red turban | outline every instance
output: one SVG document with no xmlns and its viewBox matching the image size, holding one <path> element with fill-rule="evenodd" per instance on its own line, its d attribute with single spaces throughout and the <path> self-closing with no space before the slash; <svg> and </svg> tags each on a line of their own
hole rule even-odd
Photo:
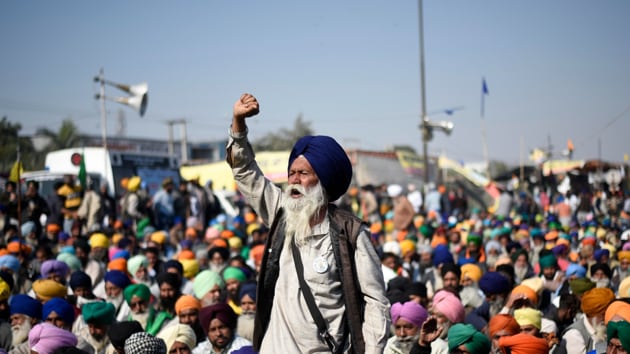
<svg viewBox="0 0 630 354">
<path fill-rule="evenodd" d="M 205 334 L 209 333 L 208 332 L 211 321 L 215 318 L 219 320 L 225 325 L 233 330 L 236 328 L 237 316 L 230 306 L 224 303 L 218 303 L 201 309 L 199 315 L 199 320 Z"/>
</svg>

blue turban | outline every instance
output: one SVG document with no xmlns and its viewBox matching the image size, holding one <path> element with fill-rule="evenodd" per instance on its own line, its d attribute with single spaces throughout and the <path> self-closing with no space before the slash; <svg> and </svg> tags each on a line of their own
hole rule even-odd
<svg viewBox="0 0 630 354">
<path fill-rule="evenodd" d="M 104 279 L 106 282 L 110 282 L 116 286 L 122 289 L 126 288 L 131 282 L 128 276 L 124 273 L 120 271 L 116 270 L 111 270 L 113 271 L 108 271 L 105 275 Z"/>
<path fill-rule="evenodd" d="M 43 305 L 42 315 L 44 320 L 47 319 L 51 312 L 55 312 L 63 320 L 66 325 L 73 325 L 75 318 L 75 314 L 73 306 L 71 305 L 65 300 L 61 298 L 52 298 Z"/>
<path fill-rule="evenodd" d="M 183 267 L 182 263 L 177 260 L 169 260 L 165 262 L 163 266 L 164 271 L 168 271 L 167 270 L 172 268 L 177 270 L 179 275 L 183 275 Z"/>
<path fill-rule="evenodd" d="M 610 257 L 610 251 L 607 249 L 599 249 L 595 251 L 594 252 L 594 257 L 597 262 L 600 262 L 602 257 L 605 256 Z"/>
<path fill-rule="evenodd" d="M 9 269 L 15 273 L 19 272 L 20 267 L 20 263 L 18 259 L 15 256 L 11 255 L 5 255 L 0 257 L 0 269 L 4 268 L 8 268 Z"/>
<path fill-rule="evenodd" d="M 117 259 L 119 258 L 123 258 L 127 260 L 130 258 L 130 253 L 126 250 L 118 250 L 113 256 L 111 260 Z"/>
<path fill-rule="evenodd" d="M 91 279 L 85 272 L 81 271 L 76 271 L 71 274 L 71 275 L 69 283 L 70 287 L 74 290 L 78 287 L 91 289 L 92 287 L 92 281 Z"/>
<path fill-rule="evenodd" d="M 35 299 L 27 295 L 23 294 L 17 294 L 12 297 L 10 303 L 10 314 L 21 314 L 26 315 L 34 319 L 42 319 L 42 304 Z"/>
<path fill-rule="evenodd" d="M 448 247 L 448 246 L 440 244 L 433 251 L 433 259 L 432 257 L 433 265 L 436 267 L 444 263 L 454 263 L 454 259 Z"/>
<path fill-rule="evenodd" d="M 574 263 L 570 263 L 568 267 L 567 266 L 566 275 L 568 277 L 570 277 L 574 275 L 578 277 L 579 278 L 584 278 L 586 275 L 586 269 L 582 266 L 578 264 Z"/>
<path fill-rule="evenodd" d="M 498 272 L 485 272 L 481 278 L 478 283 L 479 287 L 484 293 L 487 296 L 498 294 L 508 293 L 510 290 L 510 283 L 507 277 L 503 276 Z"/>
<path fill-rule="evenodd" d="M 22 237 L 26 237 L 25 238 L 31 233 L 35 231 L 35 223 L 32 221 L 28 221 L 24 223 L 23 223 L 21 227 L 21 228 Z"/>
<path fill-rule="evenodd" d="M 345 151 L 333 138 L 326 136 L 304 136 L 296 142 L 289 156 L 289 169 L 297 157 L 303 155 L 311 165 L 328 196 L 330 202 L 335 201 L 345 193 L 349 186 L 352 178 L 352 165 Z"/>
<path fill-rule="evenodd" d="M 248 282 L 241 284 L 240 288 L 239 299 L 239 300 L 243 298 L 244 295 L 248 295 L 253 301 L 256 301 L 256 287 L 257 289 L 256 283 L 252 282 Z"/>
</svg>

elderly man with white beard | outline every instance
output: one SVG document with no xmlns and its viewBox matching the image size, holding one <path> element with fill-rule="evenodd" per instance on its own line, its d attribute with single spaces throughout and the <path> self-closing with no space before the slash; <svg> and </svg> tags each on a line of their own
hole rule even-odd
<svg viewBox="0 0 630 354">
<path fill-rule="evenodd" d="M 325 136 L 305 136 L 298 140 L 291 151 L 288 168 L 288 186 L 284 192 L 265 177 L 254 159 L 254 153 L 248 141 L 245 119 L 258 114 L 259 106 L 255 97 L 245 93 L 234 105 L 232 122 L 227 149 L 227 160 L 231 167 L 239 190 L 270 229 L 261 266 L 254 333 L 254 348 L 261 353 L 275 353 L 280 348 L 285 352 L 338 352 L 382 353 L 387 339 L 390 317 L 379 260 L 370 241 L 369 228 L 358 219 L 330 204 L 346 193 L 352 178 L 352 165 L 345 151 L 333 138 Z M 305 295 L 314 300 L 309 307 Z"/>
<path fill-rule="evenodd" d="M 614 292 L 607 288 L 594 288 L 584 293 L 581 300 L 581 309 L 584 315 L 565 330 L 560 345 L 566 348 L 566 353 L 577 354 L 585 354 L 590 352 L 591 350 L 596 349 L 598 353 L 605 352 L 607 344 L 605 320 L 605 313 L 609 305 L 615 298 Z"/>
<path fill-rule="evenodd" d="M 25 294 L 20 294 L 12 296 L 10 303 L 10 315 L 12 338 L 12 353 L 25 354 L 30 354 L 30 348 L 28 342 L 28 335 L 32 328 L 41 320 L 42 314 L 42 304 L 38 301 Z"/>
<path fill-rule="evenodd" d="M 255 282 L 247 282 L 240 285 L 239 300 L 241 311 L 241 313 L 238 318 L 236 332 L 240 336 L 252 342 L 253 338 L 254 321 L 256 310 L 256 288 L 257 286 Z"/>
<path fill-rule="evenodd" d="M 426 309 L 420 305 L 412 301 L 403 303 L 396 303 L 391 306 L 391 316 L 395 331 L 395 335 L 388 340 L 384 353 L 387 354 L 409 354 L 414 343 L 418 342 L 422 325 L 428 319 L 428 313 Z"/>
</svg>

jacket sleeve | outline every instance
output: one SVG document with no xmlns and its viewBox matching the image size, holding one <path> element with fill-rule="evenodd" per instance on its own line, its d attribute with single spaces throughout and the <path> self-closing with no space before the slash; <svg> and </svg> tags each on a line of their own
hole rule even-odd
<svg viewBox="0 0 630 354">
<path fill-rule="evenodd" d="M 270 225 L 270 222 L 275 216 L 276 211 L 281 199 L 282 193 L 281 189 L 266 178 L 255 160 L 255 155 L 251 146 L 247 139 L 247 131 L 240 133 L 234 133 L 230 131 L 230 135 L 227 147 L 227 161 L 232 169 L 233 175 L 239 190 L 245 197 L 247 201 L 262 219 L 266 225 Z"/>
<path fill-rule="evenodd" d="M 370 241 L 370 237 L 366 227 L 357 238 L 357 244 L 355 254 L 355 264 L 357 271 L 357 275 L 365 305 L 363 329 L 363 334 L 365 342 L 365 353 L 382 353 L 389 335 L 389 330 L 391 321 L 389 307 L 389 302 L 385 295 L 385 287 L 379 259 Z"/>
</svg>

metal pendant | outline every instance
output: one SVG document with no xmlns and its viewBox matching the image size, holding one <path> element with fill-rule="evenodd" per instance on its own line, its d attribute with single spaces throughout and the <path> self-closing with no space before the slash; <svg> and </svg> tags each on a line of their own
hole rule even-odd
<svg viewBox="0 0 630 354">
<path fill-rule="evenodd" d="M 329 265 L 326 259 L 322 256 L 319 256 L 314 259 L 313 264 L 313 268 L 317 273 L 322 274 L 328 271 Z"/>
</svg>

